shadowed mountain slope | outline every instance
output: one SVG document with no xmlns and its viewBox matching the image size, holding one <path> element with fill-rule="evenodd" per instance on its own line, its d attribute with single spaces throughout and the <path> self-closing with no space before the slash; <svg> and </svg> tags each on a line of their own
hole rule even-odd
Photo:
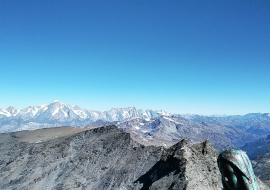
<svg viewBox="0 0 270 190">
<path fill-rule="evenodd" d="M 269 136 L 260 139 L 256 141 L 245 144 L 241 149 L 247 152 L 247 155 L 251 158 L 249 159 L 253 159 L 257 156 L 263 155 L 270 152 L 270 135 L 267 135 Z"/>
<path fill-rule="evenodd" d="M 145 174 L 139 178 L 136 182 L 143 183 L 142 189 L 158 189 L 162 190 L 169 189 L 214 189 L 221 189 L 220 178 L 218 169 L 216 164 L 216 160 L 218 153 L 210 144 L 208 140 L 202 143 L 193 145 L 188 144 L 187 140 L 184 139 L 166 151 L 160 160 Z"/>
<path fill-rule="evenodd" d="M 252 159 L 252 163 L 254 170 L 255 175 L 257 176 L 267 184 L 270 186 L 270 152 L 266 154 L 261 156 L 257 156 L 253 161 Z"/>
</svg>

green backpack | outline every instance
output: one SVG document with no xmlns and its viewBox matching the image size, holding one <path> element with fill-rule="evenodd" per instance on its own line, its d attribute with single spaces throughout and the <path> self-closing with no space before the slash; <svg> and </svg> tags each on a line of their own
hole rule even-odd
<svg viewBox="0 0 270 190">
<path fill-rule="evenodd" d="M 259 186 L 257 182 L 256 177 L 253 171 L 251 163 L 246 153 L 243 151 L 239 149 L 227 149 L 221 153 L 220 154 L 217 160 L 218 166 L 221 173 L 222 174 L 222 178 L 223 190 L 260 190 Z"/>
</svg>

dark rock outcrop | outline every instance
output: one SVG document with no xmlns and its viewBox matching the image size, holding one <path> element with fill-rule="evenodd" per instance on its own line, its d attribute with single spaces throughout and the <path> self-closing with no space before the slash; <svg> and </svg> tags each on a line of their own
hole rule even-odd
<svg viewBox="0 0 270 190">
<path fill-rule="evenodd" d="M 208 140 L 202 143 L 193 145 L 188 144 L 187 140 L 184 139 L 166 151 L 164 153 L 160 161 L 159 161 L 145 174 L 138 179 L 135 183 L 142 183 L 143 185 L 142 189 L 157 189 L 161 190 L 170 189 L 174 190 L 185 189 L 201 189 L 201 190 L 205 189 L 212 190 L 221 189 L 220 177 L 216 162 L 218 153 L 210 144 Z"/>
</svg>

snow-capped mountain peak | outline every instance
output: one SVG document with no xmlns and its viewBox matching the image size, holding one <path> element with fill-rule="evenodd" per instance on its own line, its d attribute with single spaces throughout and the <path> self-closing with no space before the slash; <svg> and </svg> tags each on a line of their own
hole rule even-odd
<svg viewBox="0 0 270 190">
<path fill-rule="evenodd" d="M 55 100 L 51 103 L 58 103 L 56 102 L 63 103 L 58 100 Z"/>
<path fill-rule="evenodd" d="M 162 115 L 171 115 L 168 113 L 163 111 L 159 111 L 136 109 L 134 106 L 125 108 L 113 108 L 108 111 L 103 112 L 83 109 L 78 106 L 73 106 L 69 104 L 63 103 L 59 100 L 55 100 L 48 104 L 37 106 L 30 106 L 21 110 L 11 107 L 7 109 L 0 109 L 0 132 L 14 131 L 16 130 L 29 129 L 44 128 L 44 127 L 69 125 L 70 126 L 85 126 L 98 120 L 101 120 L 106 122 L 121 121 L 127 118 L 136 117 L 140 117 L 145 119 L 149 119 L 161 116 Z M 1 118 L 7 118 L 8 118 L 8 123 L 6 119 L 4 122 L 6 126 L 1 125 Z"/>
<path fill-rule="evenodd" d="M 0 109 L 0 118 L 4 116 L 7 117 L 15 116 L 21 111 L 19 110 L 14 107 L 11 106 L 5 109 Z"/>
</svg>

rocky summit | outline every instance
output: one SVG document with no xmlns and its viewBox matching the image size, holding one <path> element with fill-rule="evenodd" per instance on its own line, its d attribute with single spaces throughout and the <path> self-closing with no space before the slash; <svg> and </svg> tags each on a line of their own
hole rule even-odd
<svg viewBox="0 0 270 190">
<path fill-rule="evenodd" d="M 189 144 L 185 138 L 168 149 L 162 147 L 148 146 L 141 145 L 132 139 L 129 134 L 119 129 L 115 126 L 108 126 L 89 130 L 85 129 L 66 128 L 53 128 L 0 134 L 0 189 L 41 190 L 67 189 L 88 190 L 110 190 L 114 189 L 125 190 L 150 189 L 156 189 L 160 190 L 165 189 L 201 190 L 222 189 L 220 177 L 216 161 L 218 153 L 211 145 L 209 141 L 196 144 Z M 261 190 L 270 189 L 261 182 Z"/>
</svg>

